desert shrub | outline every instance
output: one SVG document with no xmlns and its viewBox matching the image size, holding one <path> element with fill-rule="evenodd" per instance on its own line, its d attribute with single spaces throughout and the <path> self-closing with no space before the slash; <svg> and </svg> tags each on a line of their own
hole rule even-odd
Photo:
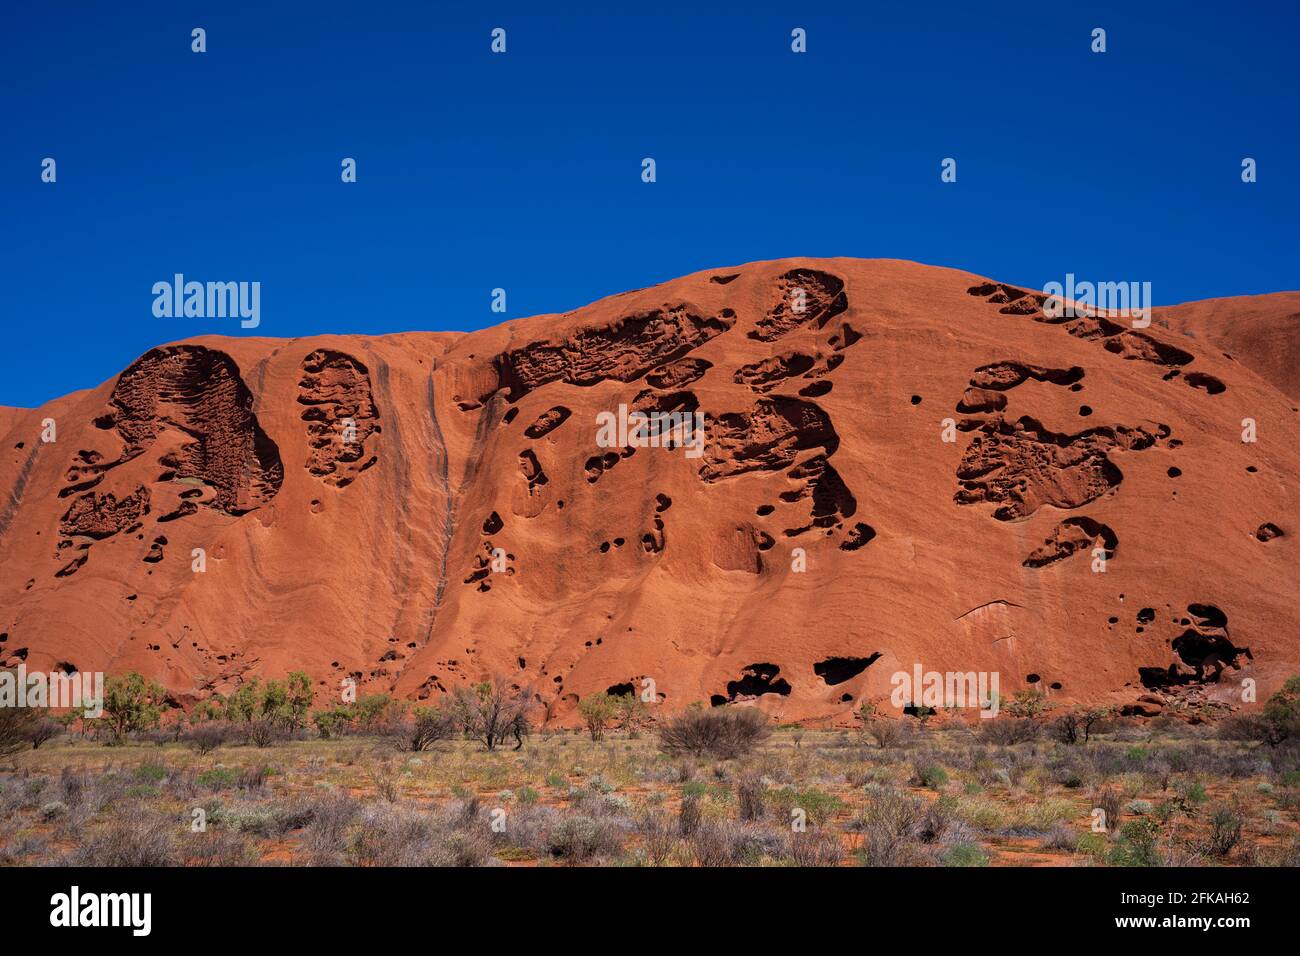
<svg viewBox="0 0 1300 956">
<path fill-rule="evenodd" d="M 39 818 L 44 822 L 52 822 L 66 815 L 68 811 L 68 806 L 60 801 L 52 801 L 41 805 L 39 812 Z"/>
<path fill-rule="evenodd" d="M 955 814 L 966 823 L 980 830 L 995 832 L 1001 831 L 1008 825 L 1010 818 L 1008 811 L 1002 804 L 989 798 L 976 796 L 977 797 L 964 797 L 957 801 Z"/>
<path fill-rule="evenodd" d="M 1128 802 L 1124 807 L 1125 812 L 1134 816 L 1147 816 L 1152 814 L 1154 809 L 1153 805 L 1148 801 L 1139 799 L 1135 799 Z"/>
<path fill-rule="evenodd" d="M 237 786 L 238 778 L 234 771 L 227 767 L 214 767 L 199 773 L 195 782 L 200 786 L 214 791 L 228 789 Z"/>
<path fill-rule="evenodd" d="M 72 861 L 75 865 L 97 867 L 164 867 L 180 863 L 170 821 L 142 808 L 134 808 L 122 816 L 112 820 L 105 826 L 93 831 L 85 843 L 73 852 Z"/>
<path fill-rule="evenodd" d="M 402 808 L 375 804 L 362 808 L 347 844 L 347 858 L 355 864 L 365 866 L 425 866 L 438 834 L 432 817 L 427 814 Z"/>
<path fill-rule="evenodd" d="M 1236 808 L 1221 804 L 1212 810 L 1209 817 L 1209 831 L 1207 839 L 1207 852 L 1218 857 L 1227 857 L 1240 842 L 1244 823 L 1242 814 Z"/>
<path fill-rule="evenodd" d="M 535 859 L 549 853 L 551 830 L 561 818 L 561 812 L 551 807 L 526 804 L 514 808 L 510 811 L 507 827 L 495 830 L 490 827 L 473 827 L 468 833 L 486 833 L 498 856 L 507 860 Z"/>
<path fill-rule="evenodd" d="M 131 777 L 118 771 L 111 770 L 94 776 L 87 775 L 88 784 L 86 788 L 85 804 L 90 813 L 98 813 L 114 805 L 126 797 L 128 789 L 131 785 Z"/>
<path fill-rule="evenodd" d="M 6 842 L 3 834 L 0 834 L 0 865 L 6 866 L 23 864 L 28 857 L 41 858 L 48 854 L 49 846 L 48 840 L 42 836 L 25 830 L 18 833 L 10 840 Z"/>
<path fill-rule="evenodd" d="M 234 804 L 219 806 L 210 816 L 212 822 L 233 832 L 250 833 L 265 838 L 277 837 L 291 829 L 289 822 L 279 808 L 267 805 L 251 804 Z"/>
<path fill-rule="evenodd" d="M 1095 792 L 1092 798 L 1092 805 L 1094 809 L 1100 809 L 1104 814 L 1104 824 L 1107 830 L 1114 831 L 1119 828 L 1123 810 L 1122 795 L 1116 790 L 1108 788 Z"/>
<path fill-rule="evenodd" d="M 1275 748 L 1292 739 L 1300 737 L 1300 674 L 1289 678 L 1281 688 L 1269 697 L 1260 713 L 1237 714 L 1221 722 L 1216 730 L 1221 739 L 1256 741 Z"/>
<path fill-rule="evenodd" d="M 65 766 L 61 772 L 58 786 L 61 796 L 61 801 L 70 807 L 78 807 L 82 804 L 87 788 L 92 785 L 90 779 L 84 771 Z"/>
<path fill-rule="evenodd" d="M 150 783 L 160 782 L 167 778 L 169 772 L 165 766 L 146 762 L 136 767 L 132 775 L 135 781 Z"/>
<path fill-rule="evenodd" d="M 711 710 L 689 709 L 663 723 L 658 730 L 661 749 L 667 754 L 687 753 L 697 756 L 707 756 L 719 759 L 730 759 L 750 753 L 773 733 L 766 715 L 754 708 L 716 708 Z"/>
<path fill-rule="evenodd" d="M 783 834 L 757 824 L 726 820 L 703 822 L 690 838 L 690 849 L 697 863 L 705 867 L 715 867 L 757 864 L 765 858 L 777 858 L 789 852 L 789 843 Z"/>
<path fill-rule="evenodd" d="M 360 812 L 361 805 L 348 794 L 332 791 L 306 802 L 300 808 L 300 813 L 309 819 L 303 837 L 304 844 L 317 861 L 328 861 L 345 848 L 347 828 Z"/>
<path fill-rule="evenodd" d="M 787 842 L 787 851 L 788 859 L 797 866 L 812 867 L 832 867 L 840 865 L 844 857 L 844 847 L 837 833 L 819 828 L 802 832 L 793 832 Z"/>
<path fill-rule="evenodd" d="M 1009 746 L 1036 741 L 1043 737 L 1044 723 L 1033 718 L 1015 717 L 1000 717 L 982 721 L 977 732 L 982 742 L 1002 746 Z"/>
<path fill-rule="evenodd" d="M 764 815 L 766 808 L 764 799 L 766 790 L 763 780 L 756 774 L 751 773 L 742 776 L 738 782 L 736 790 L 739 819 L 743 821 L 752 821 L 761 819 Z"/>
<path fill-rule="evenodd" d="M 1076 809 L 1070 801 L 1059 799 L 1047 799 L 1036 802 L 1032 802 L 1018 807 L 1012 822 L 1012 830 L 1042 832 L 1059 822 L 1069 819 L 1076 814 Z"/>
<path fill-rule="evenodd" d="M 801 811 L 808 822 L 819 825 L 827 821 L 844 805 L 838 797 L 815 788 L 798 789 L 793 787 L 784 787 L 767 792 L 768 803 L 773 807 L 774 813 L 781 821 L 788 824 L 794 819 L 797 811 Z"/>
<path fill-rule="evenodd" d="M 930 789 L 938 790 L 945 786 L 949 783 L 948 775 L 942 766 L 936 763 L 919 763 L 914 766 L 914 775 L 913 779 L 917 785 Z"/>
<path fill-rule="evenodd" d="M 1011 718 L 1036 719 L 1043 715 L 1051 706 L 1044 691 L 1030 689 L 1016 692 L 1010 701 L 1001 706 Z"/>
<path fill-rule="evenodd" d="M 1146 818 L 1130 820 L 1121 826 L 1119 840 L 1109 853 L 1108 861 L 1112 866 L 1141 867 L 1159 866 L 1160 862 L 1155 843 L 1158 832 L 1156 821 Z"/>
<path fill-rule="evenodd" d="M 1040 848 L 1047 850 L 1073 852 L 1076 848 L 1080 836 L 1077 831 L 1062 821 L 1058 821 L 1047 829 L 1040 841 Z"/>
<path fill-rule="evenodd" d="M 652 810 L 645 813 L 640 817 L 637 828 L 642 837 L 643 847 L 647 861 L 654 866 L 662 866 L 667 862 L 676 846 L 678 837 L 678 828 L 667 814 L 659 810 Z"/>
<path fill-rule="evenodd" d="M 893 790 L 882 789 L 875 792 L 860 815 L 851 825 L 850 830 L 861 834 L 863 843 L 859 853 L 861 862 L 867 866 L 902 866 L 915 864 L 919 856 L 917 845 L 924 812 L 923 801 L 910 795 Z"/>
<path fill-rule="evenodd" d="M 247 768 L 239 772 L 236 785 L 239 789 L 249 791 L 258 791 L 265 787 L 267 777 L 273 772 L 271 768 L 263 764 Z"/>
<path fill-rule="evenodd" d="M 698 793 L 688 792 L 684 790 L 678 813 L 678 833 L 684 837 L 690 837 L 700 825 L 702 814 L 700 806 L 700 797 Z"/>
<path fill-rule="evenodd" d="M 1202 783 L 1198 781 L 1189 781 L 1184 783 L 1178 788 L 1181 795 L 1186 802 L 1193 805 L 1198 805 L 1208 802 L 1209 797 Z"/>
<path fill-rule="evenodd" d="M 1083 786 L 1085 778 L 1082 766 L 1077 762 L 1071 759 L 1064 759 L 1053 762 L 1048 768 L 1050 776 L 1053 782 L 1067 789 L 1077 789 Z"/>
<path fill-rule="evenodd" d="M 492 847 L 483 831 L 458 831 L 449 835 L 443 845 L 435 851 L 434 862 L 440 865 L 464 868 L 469 867 L 479 867 L 487 865 L 492 860 Z"/>
<path fill-rule="evenodd" d="M 1111 707 L 1076 707 L 1064 712 L 1052 721 L 1051 728 L 1054 738 L 1068 744 L 1087 743 L 1094 734 L 1104 731 L 1115 711 Z"/>
<path fill-rule="evenodd" d="M 208 754 L 224 744 L 229 737 L 230 731 L 228 724 L 216 721 L 206 721 L 194 725 L 189 729 L 183 738 L 186 744 L 200 754 Z"/>
<path fill-rule="evenodd" d="M 989 865 L 989 858 L 986 852 L 974 843 L 959 843 L 950 847 L 942 854 L 941 861 L 942 865 L 950 867 L 981 867 Z"/>
<path fill-rule="evenodd" d="M 884 717 L 871 717 L 864 721 L 863 732 L 881 749 L 887 749 L 897 746 L 903 742 L 907 735 L 907 726 L 902 721 L 889 719 Z"/>
<path fill-rule="evenodd" d="M 275 725 L 287 736 L 292 734 L 305 723 L 314 695 L 309 677 L 303 671 L 289 673 L 286 681 L 270 680 L 258 689 L 255 682 L 249 694 L 251 707 L 244 707 L 244 701 L 240 700 L 240 708 L 250 710 L 262 719 Z"/>
<path fill-rule="evenodd" d="M 553 856 L 569 862 L 582 862 L 597 857 L 615 856 L 622 851 L 623 832 L 612 820 L 579 814 L 562 818 L 551 830 L 549 841 L 549 852 Z"/>
<path fill-rule="evenodd" d="M 1087 832 L 1079 835 L 1075 841 L 1074 852 L 1080 855 L 1090 857 L 1098 864 L 1105 862 L 1108 849 L 1108 843 L 1106 835 L 1102 833 Z"/>
<path fill-rule="evenodd" d="M 238 832 L 217 828 L 209 828 L 203 833 L 191 835 L 183 845 L 187 865 L 206 867 L 231 867 L 257 865 L 258 855 L 250 841 Z"/>
</svg>

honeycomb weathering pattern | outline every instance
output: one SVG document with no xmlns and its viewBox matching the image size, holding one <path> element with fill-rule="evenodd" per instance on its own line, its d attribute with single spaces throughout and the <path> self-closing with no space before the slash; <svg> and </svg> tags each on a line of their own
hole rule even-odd
<svg viewBox="0 0 1300 956">
<path fill-rule="evenodd" d="M 779 470 L 792 465 L 800 451 L 822 446 L 829 456 L 838 448 L 839 439 L 828 415 L 812 401 L 782 397 L 759 399 L 747 412 L 726 413 L 708 422 L 706 448 L 700 475 L 705 482 L 713 482 L 749 472 Z"/>
<path fill-rule="evenodd" d="M 895 261 L 801 259 L 712 269 L 563 314 L 521 319 L 472 333 L 197 339 L 152 350 L 113 381 L 35 409 L 0 413 L 0 629 L 34 669 L 141 670 L 186 704 L 250 678 L 306 670 L 320 689 L 353 675 L 359 691 L 426 700 L 496 672 L 535 693 L 536 718 L 572 723 L 576 698 L 647 675 L 667 709 L 716 698 L 759 707 L 780 719 L 847 722 L 864 698 L 886 702 L 897 670 L 997 671 L 1009 695 L 1034 674 L 1060 698 L 1130 705 L 1150 689 L 1228 699 L 1239 677 L 1256 678 L 1261 699 L 1300 666 L 1294 488 L 1300 485 L 1300 425 L 1289 371 L 1235 319 L 1264 334 L 1300 310 L 1300 295 L 1217 300 L 1157 311 L 1141 331 L 1101 315 L 1046 322 L 1036 294 L 952 270 Z M 703 415 L 708 440 L 699 459 L 682 449 L 598 447 L 596 416 L 619 408 Z M 1240 441 L 1245 414 L 1261 422 L 1259 443 Z M 58 420 L 58 442 L 39 441 L 43 419 Z M 356 448 L 341 444 L 343 419 L 356 423 Z M 190 569 L 194 549 L 207 553 L 206 573 Z M 803 287 L 804 312 L 783 307 Z"/>
<path fill-rule="evenodd" d="M 60 532 L 64 537 L 85 536 L 94 539 L 106 538 L 134 525 L 149 512 L 149 489 L 141 485 L 136 491 L 118 500 L 115 494 L 91 491 L 73 500 L 60 522 Z"/>
<path fill-rule="evenodd" d="M 351 355 L 319 348 L 304 357 L 297 401 L 304 406 L 301 417 L 307 424 L 308 442 L 311 450 L 307 463 L 309 472 L 329 485 L 343 487 L 351 483 L 359 473 L 374 465 L 379 457 L 369 453 L 366 443 L 371 436 L 380 432 L 379 414 L 373 399 L 369 372 L 365 365 Z"/>
<path fill-rule="evenodd" d="M 729 329 L 731 324 L 723 317 L 701 317 L 684 304 L 624 317 L 607 326 L 582 329 L 560 343 L 536 342 L 523 348 L 511 350 L 497 358 L 500 386 L 506 390 L 511 401 L 516 401 L 528 392 L 551 382 L 561 382 L 590 386 L 608 378 L 628 383 L 658 365 L 680 358 L 701 344 Z"/>
<path fill-rule="evenodd" d="M 1078 508 L 1108 493 L 1123 481 L 1123 474 L 1107 453 L 1149 448 L 1166 435 L 1160 429 L 1099 427 L 1076 434 L 1054 433 L 1027 416 L 1011 423 L 1001 417 L 981 424 L 964 453 L 957 472 L 960 488 L 954 499 L 958 504 L 995 503 L 994 517 L 1005 521 L 1029 516 L 1044 505 L 1067 509 Z"/>
<path fill-rule="evenodd" d="M 178 446 L 174 465 L 176 477 L 198 479 L 216 489 L 213 506 L 228 514 L 239 515 L 270 500 L 278 491 L 284 474 L 277 446 L 264 432 L 252 410 L 253 398 L 230 355 L 206 347 L 181 345 L 154 349 L 144 355 L 121 375 L 110 399 L 113 426 L 126 445 L 120 460 L 101 467 L 104 471 L 138 456 L 152 446 L 161 429 L 173 426 L 189 437 Z"/>
<path fill-rule="evenodd" d="M 802 268 L 792 270 L 780 276 L 768 311 L 748 334 L 752 338 L 766 342 L 781 338 L 801 326 L 813 325 L 819 328 L 847 308 L 843 278 L 824 271 Z"/>
</svg>

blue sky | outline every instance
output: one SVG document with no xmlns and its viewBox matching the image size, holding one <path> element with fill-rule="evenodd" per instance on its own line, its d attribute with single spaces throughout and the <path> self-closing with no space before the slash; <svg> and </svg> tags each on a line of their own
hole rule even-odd
<svg viewBox="0 0 1300 956">
<path fill-rule="evenodd" d="M 1087 278 L 1152 281 L 1156 303 L 1300 288 L 1296 41 L 1300 19 L 1295 2 L 1220 5 L 1193 3 L 621 4 L 566 11 L 553 4 L 474 4 L 448 10 L 431 3 L 95 2 L 73 5 L 11 1 L 0 15 L 0 212 L 7 347 L 0 359 L 0 404 L 28 406 L 105 381 L 154 344 L 203 333 L 283 336 L 481 328 L 503 318 L 489 310 L 493 287 L 508 290 L 508 317 L 571 309 L 603 296 L 711 267 L 793 255 L 909 258 L 1037 287 L 1070 271 Z M 150 287 L 179 271 L 191 279 L 261 281 L 261 327 L 244 333 L 234 319 L 154 318 Z M 1244 156 L 1258 160 L 1259 182 L 1243 185 L 1239 166 Z M 357 158 L 358 183 L 340 182 L 341 158 Z M 490 30 L 506 28 L 508 53 L 490 53 Z M 790 52 L 791 28 L 807 29 L 808 53 Z M 940 183 L 942 158 L 958 159 L 958 182 Z M 207 29 L 208 53 L 190 52 L 192 27 Z M 40 182 L 42 158 L 56 158 L 58 183 Z M 1090 31 L 1107 29 L 1107 53 L 1090 53 Z M 641 159 L 656 159 L 658 182 L 641 183 Z"/>
</svg>

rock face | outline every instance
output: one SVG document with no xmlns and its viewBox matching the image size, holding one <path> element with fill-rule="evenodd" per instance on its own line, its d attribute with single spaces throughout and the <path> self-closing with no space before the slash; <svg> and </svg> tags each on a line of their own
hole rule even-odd
<svg viewBox="0 0 1300 956">
<path fill-rule="evenodd" d="M 425 700 L 497 672 L 534 693 L 538 719 L 569 721 L 579 695 L 650 688 L 664 707 L 750 702 L 783 719 L 846 721 L 863 699 L 887 700 L 896 671 L 997 671 L 1003 695 L 1034 685 L 1062 701 L 1105 701 L 1137 708 L 1186 693 L 1240 703 L 1242 677 L 1257 680 L 1259 700 L 1300 667 L 1296 490 L 1300 485 L 1300 416 L 1276 344 L 1294 324 L 1294 294 L 1164 308 L 1144 330 L 1107 315 L 1060 319 L 1042 313 L 1043 296 L 966 273 L 896 261 L 786 260 L 703 272 L 566 313 L 521 319 L 478 332 L 270 339 L 208 337 L 152 349 L 113 381 L 30 410 L 0 408 L 0 663 L 151 674 L 185 704 L 250 678 L 307 670 L 326 703 L 351 676 L 360 690 Z M 598 415 L 617 415 L 622 411 L 700 416 L 703 447 L 685 441 L 598 444 Z M 1251 316 L 1265 340 L 1258 344 L 1235 317 Z M 58 440 L 42 442 L 43 420 L 55 420 Z"/>
</svg>

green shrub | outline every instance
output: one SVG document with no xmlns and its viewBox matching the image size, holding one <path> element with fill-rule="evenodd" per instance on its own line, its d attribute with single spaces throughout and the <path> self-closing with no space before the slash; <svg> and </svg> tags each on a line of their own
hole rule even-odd
<svg viewBox="0 0 1300 956">
<path fill-rule="evenodd" d="M 581 698 L 578 704 L 578 709 L 593 742 L 601 741 L 608 726 L 614 718 L 618 706 L 616 700 L 607 693 L 602 692 Z"/>
<path fill-rule="evenodd" d="M 975 843 L 958 843 L 949 848 L 942 856 L 941 861 L 944 866 L 957 867 L 980 867 L 987 866 L 989 861 L 988 855 Z"/>
<path fill-rule="evenodd" d="M 1100 861 L 1104 859 L 1107 849 L 1107 842 L 1106 835 L 1102 833 L 1089 832 L 1079 836 L 1075 844 L 1075 853 L 1090 856 Z"/>
<path fill-rule="evenodd" d="M 1244 821 L 1241 813 L 1234 808 L 1224 805 L 1220 805 L 1214 809 L 1210 816 L 1209 823 L 1208 849 L 1211 854 L 1220 857 L 1226 857 L 1240 842 Z"/>
<path fill-rule="evenodd" d="M 200 786 L 215 790 L 229 789 L 237 785 L 238 777 L 232 769 L 224 767 L 216 767 L 202 772 L 196 776 L 196 783 Z"/>
<path fill-rule="evenodd" d="M 814 788 L 799 790 L 789 787 L 767 792 L 767 800 L 779 820 L 787 825 L 792 818 L 792 810 L 799 809 L 805 812 L 808 822 L 818 826 L 830 819 L 843 806 L 843 802 L 836 796 Z"/>
<path fill-rule="evenodd" d="M 1154 845 L 1159 828 L 1154 820 L 1144 818 L 1128 821 L 1121 827 L 1119 841 L 1112 849 L 1109 855 L 1109 861 L 1112 866 L 1143 867 L 1159 866 L 1160 861 Z"/>
<path fill-rule="evenodd" d="M 941 765 L 934 763 L 915 766 L 915 780 L 923 787 L 935 790 L 941 789 L 949 783 L 949 778 L 945 770 Z"/>
<path fill-rule="evenodd" d="M 1203 785 L 1199 782 L 1192 782 L 1185 785 L 1182 790 L 1182 796 L 1189 802 L 1195 804 L 1202 804 L 1208 801 L 1209 797 Z"/>
</svg>

